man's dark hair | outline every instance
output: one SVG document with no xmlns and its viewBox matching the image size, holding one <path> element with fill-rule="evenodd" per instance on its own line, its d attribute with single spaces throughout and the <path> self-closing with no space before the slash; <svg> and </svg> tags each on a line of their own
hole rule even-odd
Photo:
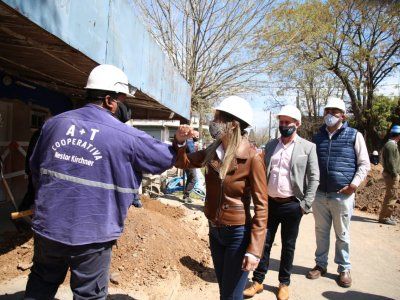
<svg viewBox="0 0 400 300">
<path fill-rule="evenodd" d="M 107 95 L 111 97 L 112 99 L 116 99 L 118 95 L 118 93 L 117 92 L 101 90 L 89 89 L 86 92 L 86 100 L 91 103 L 97 103 L 102 102 Z"/>
</svg>

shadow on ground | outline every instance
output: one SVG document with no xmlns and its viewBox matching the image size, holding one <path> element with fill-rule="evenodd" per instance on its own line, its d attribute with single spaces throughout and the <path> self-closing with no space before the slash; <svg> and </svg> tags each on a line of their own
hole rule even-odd
<svg viewBox="0 0 400 300">
<path fill-rule="evenodd" d="M 1 234 L 0 235 L 0 255 L 6 254 L 7 253 L 13 250 L 17 247 L 25 243 L 33 237 L 33 234 L 29 227 L 25 227 L 29 225 L 27 225 L 22 223 L 23 225 L 20 226 L 25 226 L 23 230 L 21 230 L 18 232 L 5 232 Z"/>
<path fill-rule="evenodd" d="M 200 278 L 207 282 L 216 283 L 217 281 L 215 274 L 214 269 L 206 266 L 201 262 L 199 262 L 195 260 L 189 256 L 185 256 L 180 259 L 181 263 L 195 274 Z"/>
<path fill-rule="evenodd" d="M 21 292 L 17 292 L 12 294 L 8 294 L 0 295 L 0 300 L 15 300 L 19 299 L 17 300 L 23 299 L 24 293 L 24 291 L 19 291 Z"/>
<path fill-rule="evenodd" d="M 0 295 L 0 300 L 18 300 L 23 299 L 25 291 L 21 291 L 12 294 L 8 294 Z M 138 300 L 128 295 L 122 294 L 110 294 L 107 296 L 107 300 Z M 55 300 L 58 300 L 56 297 Z"/>
<path fill-rule="evenodd" d="M 292 274 L 295 274 L 302 275 L 306 276 L 307 272 L 313 268 L 315 266 L 311 266 L 305 267 L 297 265 L 293 265 Z M 274 259 L 272 258 L 271 257 L 270 262 L 269 270 L 273 270 L 279 272 L 279 270 L 280 260 Z M 329 272 L 324 276 L 335 281 L 337 280 L 338 274 L 329 273 Z"/>
<path fill-rule="evenodd" d="M 361 216 L 359 216 L 353 215 L 351 219 L 351 221 L 366 222 L 374 223 L 378 223 L 378 220 L 377 219 Z"/>
<path fill-rule="evenodd" d="M 184 203 L 181 196 L 179 197 L 175 195 L 171 194 L 166 194 L 161 197 L 170 200 L 174 200 L 179 202 L 183 205 L 192 210 L 196 210 L 203 211 L 204 207 L 204 204 L 185 203 Z"/>
<path fill-rule="evenodd" d="M 190 203 L 186 203 L 182 204 L 185 205 L 188 209 L 193 210 L 203 211 L 204 210 L 204 206 L 203 204 L 201 205 Z"/>
<path fill-rule="evenodd" d="M 182 202 L 182 199 L 175 195 L 171 194 L 165 194 L 160 197 L 170 200 L 174 200 L 177 201 Z"/>
<path fill-rule="evenodd" d="M 122 294 L 112 294 L 107 296 L 107 300 L 137 300 L 137 298 L 134 298 L 128 295 Z"/>
<path fill-rule="evenodd" d="M 391 298 L 383 296 L 367 293 L 365 293 L 357 291 L 347 291 L 343 293 L 339 292 L 330 291 L 322 292 L 322 296 L 330 300 L 340 300 L 344 299 L 359 300 L 394 300 L 394 298 Z"/>
</svg>

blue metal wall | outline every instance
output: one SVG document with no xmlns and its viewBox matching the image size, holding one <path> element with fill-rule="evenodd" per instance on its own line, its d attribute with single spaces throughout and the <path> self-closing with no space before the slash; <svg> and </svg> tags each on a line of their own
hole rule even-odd
<svg viewBox="0 0 400 300">
<path fill-rule="evenodd" d="M 135 13 L 136 8 L 133 1 L 124 0 L 0 0 L 16 10 L 33 22 L 98 63 L 106 63 L 115 65 L 123 69 L 128 76 L 131 84 L 137 87 L 143 92 L 178 114 L 188 119 L 190 118 L 190 100 L 191 92 L 188 83 L 178 73 L 161 49 L 152 38 L 138 18 Z"/>
</svg>

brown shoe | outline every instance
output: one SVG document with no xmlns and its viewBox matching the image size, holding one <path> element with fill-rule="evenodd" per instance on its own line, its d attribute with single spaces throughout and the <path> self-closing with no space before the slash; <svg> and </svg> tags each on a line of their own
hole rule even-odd
<svg viewBox="0 0 400 300">
<path fill-rule="evenodd" d="M 243 292 L 244 297 L 249 298 L 253 297 L 253 296 L 262 292 L 263 290 L 263 284 L 261 284 L 255 281 L 253 281 L 250 286 L 246 288 Z"/>
<path fill-rule="evenodd" d="M 279 300 L 288 300 L 289 298 L 289 288 L 288 286 L 284 284 L 280 284 L 279 286 L 277 298 Z"/>
<path fill-rule="evenodd" d="M 327 273 L 327 269 L 321 267 L 317 265 L 311 270 L 309 271 L 308 272 L 306 276 L 309 279 L 317 279 L 322 276 L 323 276 Z"/>
<path fill-rule="evenodd" d="M 350 274 L 350 270 L 346 270 L 346 271 L 340 273 L 338 277 L 338 284 L 342 287 L 347 288 L 351 286 L 352 282 L 351 276 Z"/>
</svg>

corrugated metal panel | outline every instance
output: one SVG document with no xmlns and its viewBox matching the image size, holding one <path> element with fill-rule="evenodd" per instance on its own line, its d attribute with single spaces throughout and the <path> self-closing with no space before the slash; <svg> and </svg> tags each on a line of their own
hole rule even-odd
<svg viewBox="0 0 400 300">
<path fill-rule="evenodd" d="M 46 0 L 27 1 L 21 0 L 1 0 L 35 23 L 98 63 L 109 63 L 120 67 L 126 72 L 132 85 L 136 86 L 144 93 L 183 117 L 189 119 L 190 113 L 190 87 L 184 79 L 180 76 L 166 56 L 148 33 L 135 14 L 135 7 L 133 1 L 91 0 Z"/>
</svg>

